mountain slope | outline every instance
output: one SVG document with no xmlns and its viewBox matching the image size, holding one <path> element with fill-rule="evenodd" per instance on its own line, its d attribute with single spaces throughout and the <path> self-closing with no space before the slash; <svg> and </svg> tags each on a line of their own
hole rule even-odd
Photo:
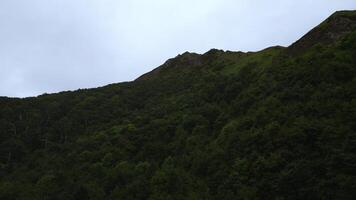
<svg viewBox="0 0 356 200">
<path fill-rule="evenodd" d="M 335 13 L 326 20 L 321 24 L 313 29 L 303 37 L 299 40 L 291 45 L 288 49 L 289 52 L 293 54 L 297 54 L 308 49 L 308 48 L 312 47 L 317 44 L 330 44 L 338 41 L 338 40 L 354 30 L 356 27 L 356 15 L 354 11 L 340 11 Z"/>
<path fill-rule="evenodd" d="M 187 52 L 172 59 L 156 69 L 132 82 L 113 84 L 101 88 L 39 96 L 35 98 L 18 99 L 0 98 L 0 199 L 306 199 L 354 199 L 356 188 L 356 84 L 356 11 L 337 12 L 290 47 L 273 47 L 257 52 L 227 52 L 214 49 L 202 55 Z"/>
</svg>

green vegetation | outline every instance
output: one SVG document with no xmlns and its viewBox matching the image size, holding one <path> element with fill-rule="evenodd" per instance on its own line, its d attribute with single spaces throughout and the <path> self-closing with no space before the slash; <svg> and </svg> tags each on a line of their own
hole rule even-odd
<svg viewBox="0 0 356 200">
<path fill-rule="evenodd" d="M 0 98 L 0 200 L 25 199 L 71 200 L 78 199 L 140 199 L 159 200 L 194 199 L 355 199 L 356 190 L 356 28 L 331 42 L 322 42 L 304 50 L 297 55 L 289 53 L 288 48 L 272 48 L 256 53 L 227 52 L 212 50 L 203 55 L 186 53 L 171 60 L 154 71 L 133 82 L 109 85 L 101 88 L 54 94 L 22 99 Z"/>
<path fill-rule="evenodd" d="M 223 63 L 228 63 L 229 59 L 232 61 L 223 69 L 222 73 L 224 73 L 227 75 L 235 74 L 239 73 L 239 72 L 241 68 L 249 65 L 252 66 L 254 65 L 259 67 L 263 71 L 264 67 L 272 65 L 273 58 L 274 58 L 282 52 L 283 52 L 284 48 L 282 47 L 276 46 L 278 47 L 274 47 L 268 48 L 258 52 L 251 52 L 244 54 L 244 56 L 239 57 L 235 58 L 237 57 L 233 55 L 228 55 L 224 57 L 224 59 L 228 60 Z"/>
</svg>

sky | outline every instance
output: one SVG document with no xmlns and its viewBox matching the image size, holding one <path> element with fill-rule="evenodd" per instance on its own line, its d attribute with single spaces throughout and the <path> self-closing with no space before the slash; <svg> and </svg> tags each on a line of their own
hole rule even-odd
<svg viewBox="0 0 356 200">
<path fill-rule="evenodd" d="M 170 58 L 187 51 L 192 52 L 203 53 L 213 48 L 236 51 L 257 51 L 267 47 L 277 45 L 288 46 L 337 10 L 349 10 L 356 9 L 356 0 L 216 0 L 32 0 L 0 0 L 0 96 L 22 97 L 35 96 L 45 93 L 50 93 L 103 86 L 107 84 L 133 80 L 139 76 L 157 67 Z"/>
</svg>

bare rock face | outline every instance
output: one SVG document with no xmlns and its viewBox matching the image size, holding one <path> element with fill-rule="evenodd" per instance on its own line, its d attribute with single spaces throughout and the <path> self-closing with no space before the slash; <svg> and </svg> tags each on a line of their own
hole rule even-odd
<svg viewBox="0 0 356 200">
<path fill-rule="evenodd" d="M 346 34 L 351 32 L 356 29 L 356 11 L 340 11 L 335 13 L 318 26 L 309 32 L 299 40 L 288 47 L 287 53 L 291 55 L 297 55 L 303 52 L 309 48 L 317 44 L 331 44 L 338 40 Z"/>
</svg>

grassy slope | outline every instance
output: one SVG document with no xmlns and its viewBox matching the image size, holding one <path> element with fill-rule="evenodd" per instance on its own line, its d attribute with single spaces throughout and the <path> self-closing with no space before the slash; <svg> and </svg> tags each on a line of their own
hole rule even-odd
<svg viewBox="0 0 356 200">
<path fill-rule="evenodd" d="M 356 139 L 356 100 L 356 57 L 356 33 L 352 32 L 333 42 L 310 46 L 297 55 L 291 54 L 285 48 L 271 48 L 255 53 L 227 52 L 213 50 L 203 55 L 184 54 L 168 62 L 158 70 L 134 82 L 115 84 L 96 89 L 62 93 L 25 99 L 11 99 L 1 98 L 0 119 L 0 199 L 109 199 L 353 199 L 356 182 L 354 168 L 356 160 L 354 150 Z"/>
</svg>

